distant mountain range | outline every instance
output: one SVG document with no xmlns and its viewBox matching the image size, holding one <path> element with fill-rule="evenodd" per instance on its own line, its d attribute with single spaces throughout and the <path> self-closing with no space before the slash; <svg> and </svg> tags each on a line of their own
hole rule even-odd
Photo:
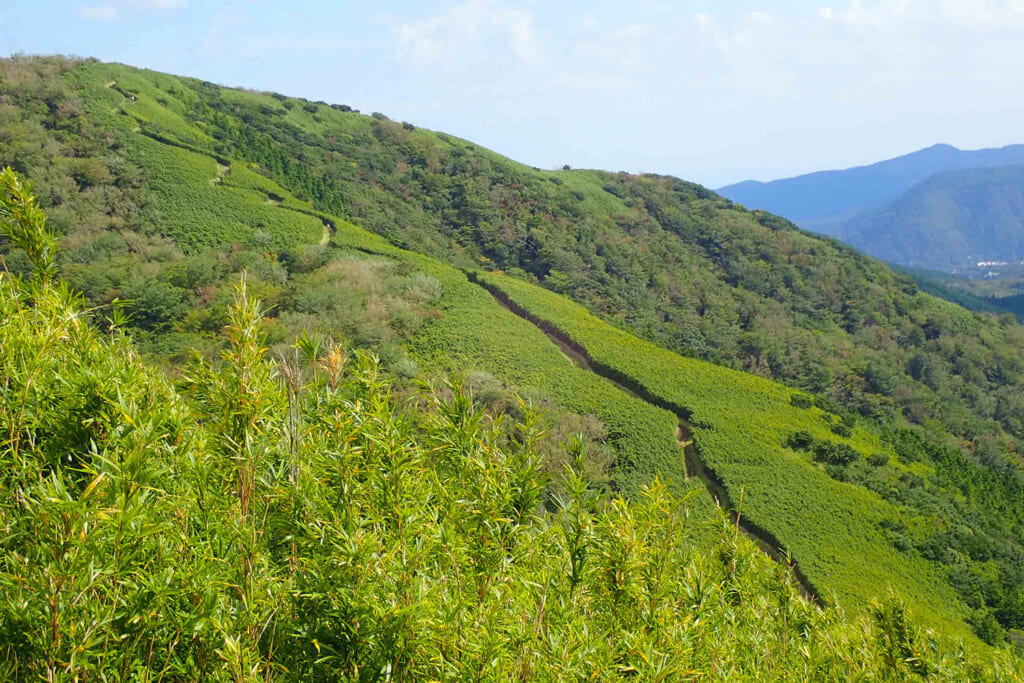
<svg viewBox="0 0 1024 683">
<path fill-rule="evenodd" d="M 844 233 L 838 236 L 853 246 L 886 260 L 911 266 L 948 269 L 968 262 L 995 261 L 1024 255 L 1024 164 L 998 168 L 979 168 L 939 173 L 923 181 L 879 209 L 860 214 L 844 224 Z"/>
<path fill-rule="evenodd" d="M 719 194 L 753 209 L 763 209 L 782 215 L 805 229 L 839 238 L 868 253 L 893 262 L 911 266 L 946 269 L 975 260 L 998 259 L 1024 255 L 1024 145 L 968 151 L 948 145 L 936 145 L 913 153 L 870 165 L 841 170 L 820 172 L 768 182 L 747 181 L 717 189 Z"/>
</svg>

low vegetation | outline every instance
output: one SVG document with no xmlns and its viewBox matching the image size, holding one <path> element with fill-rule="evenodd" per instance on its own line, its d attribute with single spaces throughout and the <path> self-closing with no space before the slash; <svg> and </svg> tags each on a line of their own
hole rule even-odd
<svg viewBox="0 0 1024 683">
<path fill-rule="evenodd" d="M 119 327 L 149 362 L 180 380 L 193 350 L 215 365 L 228 344 L 223 334 L 240 280 L 268 311 L 262 327 L 271 356 L 294 355 L 295 340 L 343 339 L 348 348 L 375 352 L 400 404 L 417 400 L 417 382 L 455 372 L 489 418 L 502 412 L 523 420 L 516 394 L 546 408 L 556 441 L 582 430 L 588 450 L 587 475 L 595 491 L 635 499 L 658 476 L 674 499 L 686 498 L 691 521 L 688 541 L 712 554 L 720 534 L 704 523 L 718 513 L 698 482 L 688 481 L 676 436 L 676 408 L 690 415 L 702 455 L 723 480 L 744 517 L 774 535 L 796 557 L 821 594 L 860 615 L 891 584 L 923 622 L 970 641 L 963 619 L 987 642 L 1020 641 L 1024 618 L 1022 555 L 1024 501 L 1017 458 L 1021 443 L 1022 328 L 1011 319 L 975 315 L 920 293 L 911 280 L 829 241 L 808 236 L 769 214 L 746 212 L 697 186 L 669 178 L 570 170 L 546 172 L 524 167 L 464 141 L 337 106 L 238 90 L 123 66 L 52 58 L 0 60 L 0 159 L 33 180 L 61 243 L 55 264 L 58 275 L 84 297 L 83 308 L 118 312 Z M 586 345 L 615 338 L 603 361 L 660 396 L 663 408 L 638 399 L 572 362 L 533 325 L 505 310 L 454 266 L 496 269 L 547 288 L 549 299 L 523 300 Z M 565 489 L 560 475 L 571 458 L 551 442 L 536 446 L 553 481 L 541 496 L 548 504 Z M 31 253 L 5 240 L 0 248 L 8 273 L 27 278 L 34 270 Z M 745 374 L 682 359 L 662 348 L 744 370 Z M 600 319 L 585 314 L 552 292 L 576 299 Z M 622 328 L 664 348 L 642 343 Z"/>
<path fill-rule="evenodd" d="M 1022 673 L 1002 654 L 983 661 L 947 647 L 916 626 L 900 602 L 879 603 L 869 616 L 851 618 L 805 601 L 788 577 L 721 517 L 713 522 L 718 540 L 711 552 L 692 546 L 687 504 L 654 480 L 632 500 L 602 498 L 586 478 L 586 447 L 571 439 L 560 494 L 543 506 L 539 419 L 527 404 L 516 419 L 486 414 L 457 381 L 426 388 L 400 401 L 373 357 L 326 340 L 304 340 L 282 361 L 268 358 L 263 337 L 263 307 L 241 280 L 230 309 L 225 352 L 213 362 L 196 357 L 175 386 L 142 362 L 112 311 L 86 311 L 81 298 L 53 278 L 56 241 L 24 184 L 9 170 L 0 175 L 0 227 L 8 240 L 29 255 L 30 271 L 0 276 L 0 372 L 0 473 L 0 673 L 6 680 L 170 680 L 607 679 L 637 676 L 647 680 L 795 677 L 817 680 L 875 679 L 1006 680 Z"/>
</svg>

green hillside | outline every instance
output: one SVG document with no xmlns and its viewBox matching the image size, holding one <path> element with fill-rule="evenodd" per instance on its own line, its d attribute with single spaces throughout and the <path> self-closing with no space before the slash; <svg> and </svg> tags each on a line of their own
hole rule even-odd
<svg viewBox="0 0 1024 683">
<path fill-rule="evenodd" d="M 1019 354 L 1020 327 L 970 315 L 921 294 L 913 281 L 838 244 L 802 233 L 775 216 L 742 210 L 701 187 L 671 178 L 586 171 L 537 171 L 455 138 L 332 106 L 268 94 L 243 92 L 113 65 L 92 64 L 70 74 L 92 121 L 109 115 L 111 126 L 137 125 L 142 130 L 248 163 L 318 209 L 345 217 L 399 245 L 461 265 L 501 269 L 570 296 L 604 318 L 666 348 L 775 379 L 829 397 L 870 418 L 905 415 L 918 424 L 937 419 L 961 439 L 976 442 L 983 435 L 1006 441 L 1003 447 L 1016 450 L 1024 434 L 1024 404 Z M 907 369 L 918 356 L 937 369 L 927 380 Z M 98 84 L 116 80 L 135 101 Z M 161 119 L 149 110 L 184 112 Z M 175 215 L 158 207 L 157 223 Z M 982 396 L 996 396 L 1001 409 Z M 232 226 L 216 229 L 225 238 Z"/>
<path fill-rule="evenodd" d="M 324 104 L 238 90 L 118 65 L 50 59 L 5 59 L 0 86 L 0 162 L 31 178 L 61 240 L 58 272 L 102 317 L 132 316 L 122 327 L 147 359 L 187 385 L 191 351 L 214 364 L 224 349 L 237 282 L 266 304 L 265 343 L 271 357 L 293 358 L 295 339 L 315 351 L 332 338 L 378 355 L 395 393 L 416 413 L 424 399 L 416 383 L 456 373 L 483 415 L 527 419 L 516 394 L 544 407 L 554 440 L 537 444 L 541 470 L 554 478 L 538 495 L 552 513 L 569 485 L 560 481 L 569 458 L 556 442 L 580 431 L 591 454 L 584 467 L 592 489 L 636 501 L 657 476 L 687 506 L 689 544 L 713 557 L 720 539 L 718 514 L 700 477 L 688 478 L 680 416 L 692 431 L 696 450 L 748 527 L 791 555 L 812 594 L 857 621 L 891 591 L 947 642 L 964 640 L 971 650 L 989 652 L 973 635 L 998 646 L 1024 627 L 1024 497 L 1016 458 L 1024 431 L 1022 329 L 1012 320 L 975 315 L 918 291 L 911 279 L 837 244 L 802 233 L 777 217 L 744 211 L 700 187 L 665 177 L 530 169 L 455 138 Z M 536 325 L 537 319 L 561 331 L 611 374 L 593 372 Z M 6 243 L 2 253 L 9 273 L 28 277 L 35 267 L 28 251 Z M 499 289 L 537 318 L 532 322 L 508 310 L 462 270 Z"/>
<path fill-rule="evenodd" d="M 582 440 L 570 441 L 561 494 L 550 512 L 543 508 L 542 433 L 532 409 L 511 420 L 488 415 L 458 382 L 400 397 L 371 355 L 348 352 L 329 339 L 301 342 L 293 358 L 275 362 L 265 352 L 261 304 L 241 281 L 229 310 L 225 352 L 216 362 L 190 362 L 177 388 L 141 360 L 123 331 L 83 309 L 81 298 L 54 280 L 56 244 L 26 186 L 7 169 L 0 176 L 0 233 L 33 264 L 31 275 L 0 275 L 0 366 L 4 380 L 0 396 L 0 472 L 0 674 L 6 680 L 551 680 L 788 678 L 902 680 L 911 675 L 937 680 L 1006 680 L 1020 675 L 1019 663 L 1002 652 L 982 660 L 949 648 L 911 624 L 901 603 L 878 604 L 870 618 L 849 618 L 804 600 L 790 579 L 722 518 L 714 519 L 718 540 L 696 544 L 688 499 L 676 499 L 656 480 L 630 501 L 601 499 L 585 472 L 588 456 Z"/>
</svg>

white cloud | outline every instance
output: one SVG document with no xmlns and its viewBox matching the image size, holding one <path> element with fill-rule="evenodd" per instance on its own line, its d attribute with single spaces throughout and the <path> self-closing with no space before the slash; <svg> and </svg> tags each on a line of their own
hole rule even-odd
<svg viewBox="0 0 1024 683">
<path fill-rule="evenodd" d="M 118 19 L 120 14 L 117 8 L 111 5 L 100 5 L 96 6 L 86 5 L 79 5 L 77 9 L 78 16 L 85 19 L 106 21 L 110 21 Z"/>
<path fill-rule="evenodd" d="M 503 18 L 500 14 L 496 19 L 499 24 L 503 22 L 514 53 L 521 61 L 532 64 L 538 64 L 544 61 L 534 37 L 534 32 L 532 16 L 528 12 L 520 10 L 505 10 Z"/>
<path fill-rule="evenodd" d="M 694 13 L 691 25 L 704 42 L 716 49 L 720 59 L 708 58 L 707 67 L 725 68 L 732 77 L 726 84 L 739 89 L 741 82 L 756 88 L 764 74 L 780 71 L 835 87 L 845 79 L 855 79 L 862 83 L 914 84 L 939 78 L 953 79 L 967 68 L 1004 73 L 1008 54 L 1014 64 L 1024 67 L 1024 52 L 1018 48 L 1024 38 L 1024 0 L 850 0 L 844 3 L 822 6 L 807 14 L 790 12 L 730 14 Z M 830 82 L 829 67 L 851 67 L 850 73 L 832 73 Z"/>
<path fill-rule="evenodd" d="M 99 5 L 91 5 L 83 4 L 78 6 L 76 12 L 79 17 L 90 20 L 113 21 L 119 19 L 128 14 L 149 10 L 170 10 L 184 8 L 189 0 L 113 0 L 110 2 Z"/>
<path fill-rule="evenodd" d="M 521 130 L 525 121 L 543 121 L 543 127 L 565 125 L 562 149 L 579 139 L 578 153 L 600 167 L 614 155 L 598 131 L 614 125 L 624 157 L 639 159 L 632 167 L 681 172 L 680 163 L 715 165 L 760 150 L 792 168 L 821 153 L 823 145 L 864 155 L 871 145 L 902 150 L 943 140 L 969 147 L 969 139 L 954 133 L 968 129 L 980 135 L 992 126 L 975 122 L 999 116 L 1007 120 L 1024 109 L 1024 0 L 819 0 L 813 3 L 761 3 L 737 9 L 730 3 L 706 3 L 703 12 L 678 11 L 582 11 L 572 18 L 529 0 L 454 0 L 459 3 L 424 19 L 390 18 L 391 36 L 403 62 L 418 70 L 434 68 L 438 74 L 417 74 L 414 78 L 451 94 L 437 107 L 459 117 L 468 106 L 488 120 Z M 667 143 L 648 132 L 669 127 L 677 131 L 680 142 Z"/>
<path fill-rule="evenodd" d="M 744 13 L 743 17 L 748 23 L 765 26 L 777 23 L 780 18 L 778 15 L 763 11 L 752 11 Z"/>
<path fill-rule="evenodd" d="M 698 30 L 702 35 L 710 33 L 714 24 L 714 20 L 711 15 L 705 12 L 698 12 L 694 15 L 694 19 L 697 25 Z"/>
<path fill-rule="evenodd" d="M 403 23 L 395 29 L 395 36 L 401 59 L 418 68 L 439 64 L 447 66 L 458 66 L 474 60 L 491 60 L 510 57 L 522 64 L 533 65 L 544 63 L 544 58 L 538 44 L 532 13 L 526 9 L 510 7 L 488 0 L 472 0 L 464 4 L 452 7 L 442 15 L 411 23 Z"/>
<path fill-rule="evenodd" d="M 1019 26 L 1024 22 L 1024 2 L 1020 0 L 877 0 L 871 4 L 861 0 L 851 0 L 845 8 L 824 7 L 819 10 L 819 16 L 824 19 L 834 19 L 844 26 L 853 29 L 867 28 L 896 29 L 913 25 L 920 26 L 945 26 L 971 30 L 997 28 L 1008 24 Z"/>
<path fill-rule="evenodd" d="M 627 24 L 610 30 L 601 30 L 592 22 L 585 22 L 583 28 L 583 34 L 572 44 L 570 52 L 575 56 L 600 60 L 602 69 L 606 64 L 629 71 L 650 69 L 645 48 L 657 35 L 657 30 L 647 25 L 636 23 Z"/>
<path fill-rule="evenodd" d="M 626 91 L 640 91 L 643 87 L 643 83 L 627 77 L 594 73 L 570 73 L 564 72 L 554 76 L 550 82 L 554 87 L 577 91 L 588 91 L 601 94 L 607 94 L 620 93 Z"/>
<path fill-rule="evenodd" d="M 770 25 L 778 22 L 778 18 L 766 13 L 747 13 L 740 16 L 738 20 L 728 18 L 724 21 L 707 13 L 700 12 L 694 15 L 694 21 L 698 35 L 704 40 L 708 41 L 725 55 L 732 55 L 739 52 L 747 51 L 754 46 L 756 36 L 768 34 Z"/>
</svg>

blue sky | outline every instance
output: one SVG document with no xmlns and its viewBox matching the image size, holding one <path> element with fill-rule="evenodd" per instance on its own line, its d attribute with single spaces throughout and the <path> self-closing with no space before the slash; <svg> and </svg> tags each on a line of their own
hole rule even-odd
<svg viewBox="0 0 1024 683">
<path fill-rule="evenodd" d="M 457 0 L 449 2 L 294 0 L 285 4 L 250 0 L 6 0 L 0 7 L 0 53 L 58 53 L 90 56 L 241 86 L 345 104 L 464 137 L 538 167 L 571 166 L 668 173 L 714 187 L 747 178 L 769 179 L 808 171 L 869 163 L 942 141 L 969 149 L 1024 142 L 1024 0 L 829 0 L 777 2 L 706 1 L 562 2 L 523 0 Z"/>
</svg>

